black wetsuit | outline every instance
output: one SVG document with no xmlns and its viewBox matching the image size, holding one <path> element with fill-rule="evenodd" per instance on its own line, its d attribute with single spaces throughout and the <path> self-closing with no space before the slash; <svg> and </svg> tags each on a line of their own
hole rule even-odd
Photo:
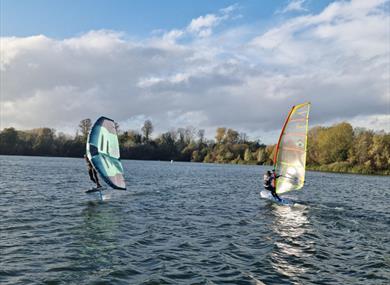
<svg viewBox="0 0 390 285">
<path fill-rule="evenodd" d="M 96 170 L 95 170 L 89 161 L 87 162 L 88 166 L 88 171 L 90 179 L 95 183 L 96 183 L 97 187 L 101 187 L 100 183 L 99 182 Z"/>
<path fill-rule="evenodd" d="M 272 186 L 273 182 L 273 180 L 276 178 L 272 175 L 271 174 L 264 182 L 264 188 L 269 191 L 271 191 L 272 196 L 278 200 L 278 201 L 282 201 L 280 197 L 276 194 L 276 190 L 275 187 Z"/>
<path fill-rule="evenodd" d="M 97 179 L 97 175 L 96 170 L 95 170 L 91 167 L 89 167 L 88 170 L 89 176 L 92 181 L 97 184 L 98 183 L 96 177 Z"/>
</svg>

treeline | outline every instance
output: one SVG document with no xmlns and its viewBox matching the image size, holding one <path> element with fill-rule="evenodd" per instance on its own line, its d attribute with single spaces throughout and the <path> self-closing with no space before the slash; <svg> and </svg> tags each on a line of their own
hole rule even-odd
<svg viewBox="0 0 390 285">
<path fill-rule="evenodd" d="M 153 123 L 147 119 L 140 131 L 136 130 L 121 131 L 117 125 L 121 150 L 121 157 L 125 159 L 160 160 L 190 161 L 198 162 L 271 165 L 275 146 L 262 144 L 259 140 L 250 140 L 245 133 L 240 133 L 233 129 L 217 128 L 214 140 L 206 140 L 204 129 L 197 130 L 191 127 L 181 128 L 163 133 L 152 139 Z M 314 127 L 309 131 L 308 144 L 307 165 L 309 169 L 325 171 L 362 173 L 367 174 L 390 174 L 390 134 L 358 128 L 353 129 L 349 123 L 341 123 L 330 127 Z M 42 128 L 26 131 L 20 131 L 13 128 L 7 128 L 0 132 L 0 154 L 81 157 L 85 152 L 85 145 L 88 133 L 92 125 L 90 119 L 81 120 L 76 136 L 71 136 L 61 133 L 57 134 L 54 129 Z"/>
<path fill-rule="evenodd" d="M 330 127 L 315 127 L 310 130 L 308 138 L 308 147 L 307 164 L 311 169 L 323 171 L 344 172 L 372 174 L 376 173 L 390 175 L 390 134 L 385 132 L 377 132 L 360 128 L 353 129 L 349 123 L 344 122 Z"/>
</svg>

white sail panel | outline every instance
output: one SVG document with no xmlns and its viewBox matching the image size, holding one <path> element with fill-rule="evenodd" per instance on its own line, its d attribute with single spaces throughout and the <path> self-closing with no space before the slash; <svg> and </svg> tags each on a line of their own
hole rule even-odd
<svg viewBox="0 0 390 285">
<path fill-rule="evenodd" d="M 293 190 L 297 190 L 303 187 L 305 176 L 306 154 L 307 145 L 308 125 L 310 103 L 305 103 L 293 107 L 290 112 L 283 127 L 275 152 L 274 161 L 276 173 L 279 176 L 276 180 L 276 193 L 284 193 Z"/>
</svg>

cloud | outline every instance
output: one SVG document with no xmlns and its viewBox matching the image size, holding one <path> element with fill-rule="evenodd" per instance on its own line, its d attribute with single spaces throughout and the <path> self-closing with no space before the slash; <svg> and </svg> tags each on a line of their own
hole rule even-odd
<svg viewBox="0 0 390 285">
<path fill-rule="evenodd" d="M 182 30 L 175 29 L 168 32 L 164 33 L 164 38 L 171 39 L 175 41 L 178 39 L 186 36 L 193 37 L 205 38 L 211 36 L 213 32 L 213 29 L 219 25 L 223 22 L 227 20 L 232 19 L 234 12 L 239 9 L 239 5 L 235 4 L 222 9 L 221 9 L 215 14 L 209 14 L 192 19 L 186 28 Z M 234 17 L 240 17 L 239 16 Z"/>
<path fill-rule="evenodd" d="M 212 14 L 211 14 L 204 16 L 199 16 L 201 17 L 192 20 L 188 27 L 188 31 L 193 33 L 197 33 L 197 34 L 202 37 L 211 35 L 212 27 L 213 27 L 218 24 L 219 20 L 221 19 Z"/>
<path fill-rule="evenodd" d="M 308 9 L 304 7 L 306 0 L 291 0 L 287 5 L 287 6 L 280 10 L 277 10 L 276 13 L 278 14 L 282 14 L 290 12 L 304 12 L 308 11 Z"/>
<path fill-rule="evenodd" d="M 152 119 L 157 133 L 179 127 L 192 126 L 205 129 L 207 137 L 212 137 L 216 127 L 224 126 L 247 132 L 251 137 L 260 137 L 265 143 L 274 142 L 286 115 L 292 105 L 307 101 L 312 101 L 311 125 L 332 123 L 347 120 L 358 126 L 390 131 L 390 118 L 389 29 L 383 23 L 389 22 L 389 13 L 384 7 L 389 1 L 353 1 L 349 2 L 334 2 L 317 14 L 293 17 L 260 33 L 256 31 L 256 26 L 234 26 L 235 6 L 193 19 L 186 27 L 153 34 L 150 38 L 139 40 L 129 39 L 127 34 L 108 30 L 93 31 L 67 39 L 55 39 L 40 35 L 20 38 L 14 37 L 1 38 L 0 52 L 1 92 L 0 112 L 1 128 L 12 126 L 23 129 L 47 126 L 62 130 L 75 130 L 80 120 L 88 117 L 94 119 L 101 115 L 112 117 L 120 123 L 122 130 L 139 127 L 144 119 Z M 222 26 L 223 21 L 231 21 L 227 27 Z"/>
</svg>

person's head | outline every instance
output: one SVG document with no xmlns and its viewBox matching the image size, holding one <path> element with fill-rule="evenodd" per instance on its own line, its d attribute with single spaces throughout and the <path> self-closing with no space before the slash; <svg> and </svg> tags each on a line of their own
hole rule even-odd
<svg viewBox="0 0 390 285">
<path fill-rule="evenodd" d="M 268 170 L 266 173 L 266 175 L 271 176 L 271 171 Z"/>
</svg>

